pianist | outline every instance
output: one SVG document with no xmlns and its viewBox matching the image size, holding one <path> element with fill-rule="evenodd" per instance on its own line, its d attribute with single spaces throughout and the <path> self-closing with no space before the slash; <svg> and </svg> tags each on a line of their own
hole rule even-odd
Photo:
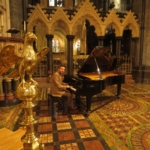
<svg viewBox="0 0 150 150">
<path fill-rule="evenodd" d="M 62 65 L 59 65 L 58 69 L 53 75 L 51 78 L 50 85 L 51 83 L 51 86 L 50 95 L 60 97 L 66 97 L 67 101 L 66 106 L 67 104 L 66 108 L 75 109 L 77 109 L 74 104 L 73 99 L 73 94 L 68 90 L 66 90 L 72 87 L 66 83 L 63 82 L 64 78 L 65 66 L 61 64 Z M 67 110 L 64 112 L 67 113 Z"/>
</svg>

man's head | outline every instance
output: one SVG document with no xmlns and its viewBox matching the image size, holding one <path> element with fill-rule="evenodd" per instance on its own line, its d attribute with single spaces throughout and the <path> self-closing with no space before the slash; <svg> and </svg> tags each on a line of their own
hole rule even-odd
<svg viewBox="0 0 150 150">
<path fill-rule="evenodd" d="M 65 65 L 59 65 L 58 70 L 58 71 L 60 74 L 64 74 L 66 68 Z"/>
</svg>

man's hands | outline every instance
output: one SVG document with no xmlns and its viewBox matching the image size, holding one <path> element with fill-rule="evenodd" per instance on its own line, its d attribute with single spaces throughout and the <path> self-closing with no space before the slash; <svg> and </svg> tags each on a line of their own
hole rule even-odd
<svg viewBox="0 0 150 150">
<path fill-rule="evenodd" d="M 72 88 L 72 86 L 68 85 L 67 84 L 66 88 Z"/>
</svg>

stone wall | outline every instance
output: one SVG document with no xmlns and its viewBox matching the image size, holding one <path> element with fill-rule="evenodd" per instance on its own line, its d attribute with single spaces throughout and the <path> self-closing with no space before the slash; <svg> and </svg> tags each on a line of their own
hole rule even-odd
<svg viewBox="0 0 150 150">
<path fill-rule="evenodd" d="M 10 0 L 10 22 L 11 20 L 10 25 L 11 23 L 10 28 L 15 28 L 19 30 L 20 30 L 20 32 L 16 34 L 12 34 L 13 37 L 22 37 L 23 35 L 23 13 L 22 4 L 22 0 Z"/>
<path fill-rule="evenodd" d="M 150 72 L 150 9 L 149 11 L 150 6 L 150 2 L 149 0 L 145 0 L 141 1 L 139 0 L 135 0 L 133 4 L 133 10 L 137 15 L 138 13 L 138 17 L 140 28 L 140 37 L 137 43 L 137 49 L 135 53 L 135 57 L 134 61 L 133 72 L 132 72 L 135 82 L 146 83 L 150 83 L 150 78 L 149 80 Z"/>
</svg>

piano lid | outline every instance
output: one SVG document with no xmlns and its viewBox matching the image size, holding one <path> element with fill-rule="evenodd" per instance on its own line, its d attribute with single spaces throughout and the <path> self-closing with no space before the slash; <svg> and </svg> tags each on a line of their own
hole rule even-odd
<svg viewBox="0 0 150 150">
<path fill-rule="evenodd" d="M 92 51 L 91 53 L 85 61 L 81 68 L 79 69 L 78 73 L 82 73 L 97 72 L 98 70 L 98 66 L 100 70 L 100 72 L 102 72 L 111 71 L 116 69 L 118 67 L 124 62 L 119 60 L 121 59 L 111 56 L 110 57 L 111 49 L 110 47 L 104 47 L 96 46 Z"/>
</svg>

